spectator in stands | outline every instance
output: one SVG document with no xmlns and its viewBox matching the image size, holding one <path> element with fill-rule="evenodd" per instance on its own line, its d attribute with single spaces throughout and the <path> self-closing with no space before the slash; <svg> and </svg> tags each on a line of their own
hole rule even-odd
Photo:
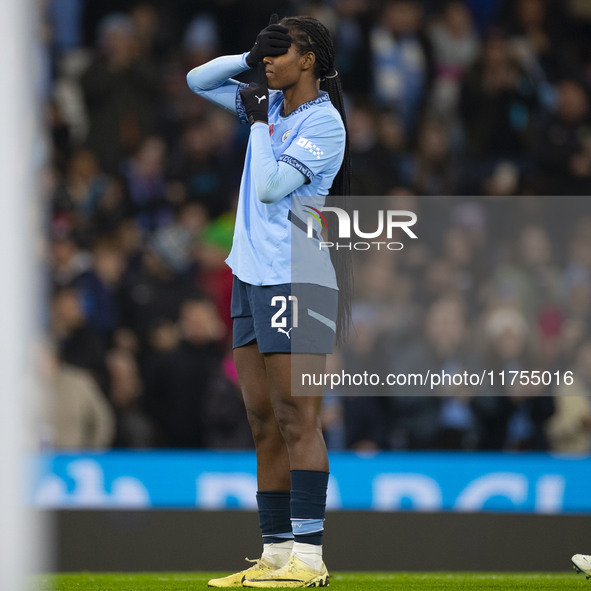
<svg viewBox="0 0 591 591">
<path fill-rule="evenodd" d="M 125 326 L 131 330 L 139 340 L 141 351 L 145 350 L 149 332 L 154 322 L 161 319 L 176 321 L 183 302 L 199 292 L 192 272 L 191 247 L 191 236 L 176 233 L 173 228 L 164 228 L 153 236 L 146 247 L 141 253 L 141 259 L 138 265 L 133 267 L 122 282 L 122 318 Z"/>
<path fill-rule="evenodd" d="M 158 10 L 156 5 L 152 3 L 139 1 L 132 6 L 129 15 L 134 25 L 139 57 L 145 59 L 150 63 L 159 63 L 167 57 L 168 44 L 164 34 L 165 29 L 162 25 L 166 17 L 162 10 Z"/>
<path fill-rule="evenodd" d="M 402 159 L 401 166 L 401 180 L 404 185 L 411 187 L 418 195 L 452 195 L 457 193 L 459 176 L 459 170 L 454 160 L 451 145 L 450 128 L 443 121 L 429 117 L 425 117 L 422 122 L 419 129 L 415 152 Z"/>
<path fill-rule="evenodd" d="M 164 174 L 166 147 L 162 139 L 156 136 L 151 136 L 143 140 L 138 149 L 132 157 L 124 163 L 123 172 L 133 209 L 133 213 L 142 229 L 146 232 L 150 232 L 167 225 L 171 223 L 173 216 L 173 205 L 167 200 L 166 181 Z"/>
<path fill-rule="evenodd" d="M 458 287 L 452 262 L 442 257 L 436 256 L 426 264 L 421 279 L 418 283 L 416 296 L 421 305 L 426 308 L 440 298 L 445 297 L 451 294 L 457 294 Z"/>
<path fill-rule="evenodd" d="M 70 125 L 66 118 L 63 108 L 57 98 L 51 98 L 46 108 L 45 119 L 52 145 L 52 160 L 61 172 L 67 167 L 68 161 L 71 157 L 72 150 Z"/>
<path fill-rule="evenodd" d="M 547 449 L 547 442 L 544 431 L 544 425 L 554 411 L 553 401 L 543 384 L 534 384 L 532 379 L 525 383 L 513 378 L 516 374 L 510 372 L 531 371 L 539 368 L 537 353 L 534 346 L 532 332 L 523 314 L 514 308 L 500 307 L 491 311 L 484 321 L 484 337 L 487 348 L 486 353 L 486 368 L 493 372 L 496 378 L 491 389 L 493 395 L 474 398 L 473 405 L 478 422 L 478 448 L 494 450 L 508 449 L 519 450 L 529 449 L 542 450 Z M 506 379 L 501 379 L 501 373 Z"/>
<path fill-rule="evenodd" d="M 154 131 L 158 96 L 158 81 L 156 69 L 144 59 L 140 59 L 140 49 L 134 23 L 127 15 L 116 13 L 106 17 L 101 24 L 98 35 L 98 42 L 100 50 L 81 78 L 81 82 L 90 125 L 86 144 L 96 154 L 103 169 L 110 174 L 118 172 L 121 158 L 129 155 L 137 149 L 142 139 Z"/>
<path fill-rule="evenodd" d="M 172 350 L 156 352 L 149 357 L 145 371 L 145 408 L 159 427 L 163 437 L 162 444 L 168 447 L 203 447 L 206 443 L 206 407 L 211 388 L 220 375 L 223 351 L 219 344 L 225 335 L 224 325 L 219 318 L 212 303 L 205 299 L 189 299 L 182 304 L 178 326 L 180 335 L 178 346 Z"/>
<path fill-rule="evenodd" d="M 80 148 L 72 154 L 67 164 L 67 172 L 62 182 L 57 188 L 53 198 L 53 215 L 65 215 L 72 224 L 78 223 L 84 228 L 88 228 L 88 224 L 109 183 L 109 177 L 102 172 L 96 157 L 93 152 L 85 148 Z"/>
<path fill-rule="evenodd" d="M 78 246 L 69 222 L 62 219 L 54 221 L 52 233 L 53 234 L 50 245 L 50 279 L 52 288 L 57 288 L 75 286 L 81 277 L 89 271 L 91 264 L 91 260 L 89 254 Z"/>
<path fill-rule="evenodd" d="M 92 269 L 82 277 L 78 283 L 83 304 L 88 323 L 95 331 L 105 345 L 110 345 L 115 332 L 121 323 L 121 297 L 120 288 L 122 275 L 125 269 L 126 261 L 123 254 L 115 242 L 101 241 L 92 249 Z"/>
<path fill-rule="evenodd" d="M 451 449 L 469 448 L 473 445 L 475 421 L 470 403 L 470 388 L 446 384 L 434 389 L 431 396 L 426 396 L 424 387 L 393 387 L 392 412 L 399 429 L 404 430 L 408 449 L 446 448 Z M 436 301 L 428 308 L 424 325 L 424 338 L 418 338 L 393 361 L 392 372 L 402 374 L 423 373 L 428 369 L 435 373 L 453 374 L 479 370 L 478 362 L 471 350 L 464 303 L 456 296 L 449 295 Z"/>
<path fill-rule="evenodd" d="M 566 79 L 557 84 L 557 99 L 555 111 L 541 123 L 535 133 L 533 150 L 542 176 L 546 194 L 553 195 L 591 195 L 591 143 L 589 99 L 586 89 L 576 79 Z"/>
<path fill-rule="evenodd" d="M 401 151 L 406 144 L 406 136 L 401 118 L 392 109 L 385 109 L 375 113 L 366 105 L 358 105 L 352 109 L 348 117 L 349 138 L 353 167 L 360 172 L 352 180 L 354 194 L 376 196 L 383 195 L 393 186 L 398 185 L 401 181 Z M 386 169 L 389 175 L 383 174 Z"/>
<path fill-rule="evenodd" d="M 182 152 L 180 157 L 175 163 L 174 173 L 185 185 L 189 200 L 205 206 L 209 215 L 213 218 L 228 210 L 230 203 L 229 183 L 233 180 L 232 166 L 228 169 L 226 164 L 227 160 L 217 149 L 220 144 L 228 141 L 233 129 L 224 125 L 214 129 L 213 119 L 203 118 L 192 122 L 186 126 L 181 139 Z M 226 120 L 223 114 L 222 119 Z"/>
<path fill-rule="evenodd" d="M 387 0 L 381 12 L 378 22 L 371 32 L 370 43 L 373 77 L 373 92 L 376 102 L 381 105 L 396 109 L 403 121 L 406 131 L 414 130 L 417 126 L 419 116 L 427 98 L 434 71 L 432 49 L 424 28 L 422 3 L 413 0 Z"/>
<path fill-rule="evenodd" d="M 93 329 L 89 324 L 85 315 L 80 292 L 74 288 L 61 288 L 53 294 L 51 309 L 51 333 L 56 342 L 59 358 L 66 364 L 87 370 L 105 392 L 107 380 L 104 358 L 105 354 L 105 347 Z"/>
<path fill-rule="evenodd" d="M 46 346 L 43 355 L 43 372 L 46 379 L 46 397 L 43 402 L 44 415 L 43 422 L 48 435 L 47 445 L 56 450 L 87 450 L 108 448 L 112 444 L 115 431 L 115 417 L 110 405 L 92 377 L 84 370 L 60 361 L 58 353 L 50 346 Z"/>
<path fill-rule="evenodd" d="M 432 44 L 435 63 L 435 79 L 430 100 L 431 109 L 449 123 L 453 122 L 457 114 L 461 81 L 464 73 L 478 57 L 480 43 L 473 25 L 471 15 L 465 3 L 460 0 L 452 0 L 444 3 L 441 13 L 429 28 L 429 38 Z"/>
<path fill-rule="evenodd" d="M 128 227 L 130 222 L 132 222 L 132 205 L 130 201 L 125 181 L 119 176 L 115 177 L 108 177 L 106 186 L 92 213 L 90 220 L 90 224 L 96 236 L 102 236 L 116 234 L 121 231 L 122 227 Z"/>
<path fill-rule="evenodd" d="M 371 85 L 371 71 L 369 33 L 373 23 L 373 17 L 370 4 L 362 0 L 337 0 L 334 4 L 336 21 L 336 28 L 334 35 L 336 54 L 335 67 L 339 73 L 344 92 L 355 98 L 363 99 L 367 95 L 367 90 Z"/>
<path fill-rule="evenodd" d="M 149 350 L 152 352 L 162 352 L 171 351 L 177 348 L 179 343 L 179 336 L 177 324 L 167 319 L 156 319 L 150 328 L 149 332 L 148 343 Z"/>
<path fill-rule="evenodd" d="M 585 319 L 568 317 L 563 320 L 560 327 L 560 331 L 557 338 L 556 348 L 553 367 L 560 371 L 565 371 L 570 368 L 576 356 L 576 352 L 588 333 L 588 327 Z"/>
<path fill-rule="evenodd" d="M 408 139 L 405 133 L 403 121 L 394 110 L 386 109 L 377 113 L 375 120 L 377 142 L 370 155 L 373 165 L 373 171 L 364 179 L 366 188 L 358 194 L 387 195 L 393 186 L 404 185 L 402 178 L 402 172 L 403 152 L 407 149 Z M 383 174 L 383 170 L 389 170 L 388 176 Z"/>
<path fill-rule="evenodd" d="M 566 65 L 564 58 L 564 38 L 566 30 L 564 3 L 545 0 L 518 0 L 506 3 L 506 13 L 505 18 L 501 17 L 502 26 L 507 32 L 514 50 L 524 68 L 531 77 L 542 83 L 547 80 L 554 81 L 561 75 Z"/>
<path fill-rule="evenodd" d="M 198 278 L 198 283 L 215 305 L 220 318 L 225 324 L 230 336 L 232 327 L 232 320 L 230 314 L 233 277 L 231 269 L 226 265 L 225 261 L 231 249 L 234 225 L 234 214 L 225 214 L 208 223 L 201 232 L 199 245 L 196 251 L 196 257 L 199 265 Z"/>
<path fill-rule="evenodd" d="M 143 387 L 136 360 L 129 351 L 120 348 L 109 350 L 105 361 L 109 372 L 109 399 L 115 412 L 116 422 L 116 433 L 113 443 L 114 447 L 137 448 L 146 448 L 153 447 L 157 441 L 155 426 L 142 409 Z"/>
<path fill-rule="evenodd" d="M 510 46 L 503 32 L 497 30 L 490 33 L 484 44 L 481 56 L 466 73 L 462 83 L 460 99 L 460 112 L 464 127 L 467 154 L 479 167 L 473 171 L 475 183 L 488 176 L 500 160 L 508 160 L 526 169 L 529 164 L 526 148 L 527 133 L 537 106 L 536 90 L 530 80 L 512 55 Z"/>
<path fill-rule="evenodd" d="M 203 423 L 205 432 L 204 437 L 204 446 L 213 449 L 243 449 L 254 448 L 254 443 L 238 381 L 237 372 L 231 354 L 228 354 L 222 361 L 220 368 L 216 371 L 208 385 L 204 409 Z"/>
<path fill-rule="evenodd" d="M 193 18 L 186 29 L 183 42 L 183 47 L 189 63 L 190 68 L 196 67 L 209 61 L 215 57 L 218 52 L 219 40 L 219 34 L 217 28 L 217 24 L 213 16 L 207 13 L 202 13 Z"/>
<path fill-rule="evenodd" d="M 345 444 L 347 448 L 362 451 L 373 451 L 389 448 L 389 438 L 388 399 L 379 395 L 383 393 L 376 387 L 359 389 L 359 395 L 342 397 L 342 408 L 345 431 Z M 376 350 L 377 326 L 379 322 L 379 312 L 366 305 L 358 305 L 353 310 L 353 322 L 355 326 L 355 336 L 342 352 L 342 359 L 338 356 L 331 359 L 330 363 L 337 373 L 342 369 L 337 366 L 342 362 L 348 373 L 375 372 L 377 363 Z"/>
<path fill-rule="evenodd" d="M 379 194 L 375 187 L 380 180 L 380 175 L 376 173 L 374 157 L 378 139 L 377 131 L 374 117 L 369 107 L 360 105 L 352 108 L 347 117 L 352 166 L 361 173 L 352 179 L 353 194 Z"/>
<path fill-rule="evenodd" d="M 547 433 L 550 443 L 550 448 L 556 452 L 589 454 L 591 450 L 591 341 L 587 340 L 579 348 L 577 352 L 574 365 L 569 368 L 572 373 L 573 380 L 571 384 L 567 384 L 564 380 L 554 390 L 556 411 L 547 424 Z"/>
<path fill-rule="evenodd" d="M 532 224 L 528 224 L 521 228 L 517 241 L 515 256 L 511 259 L 499 265 L 492 276 L 493 292 L 491 296 L 494 300 L 490 303 L 513 305 L 522 310 L 528 319 L 539 318 L 540 314 L 551 307 L 555 307 L 560 300 L 560 276 L 554 258 L 553 245 L 545 228 Z"/>
</svg>

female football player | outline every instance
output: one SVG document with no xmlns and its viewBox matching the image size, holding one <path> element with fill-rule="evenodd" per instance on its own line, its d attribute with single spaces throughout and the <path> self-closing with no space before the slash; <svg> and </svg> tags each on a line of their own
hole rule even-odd
<svg viewBox="0 0 591 591">
<path fill-rule="evenodd" d="M 349 193 L 350 173 L 346 124 L 341 87 L 334 65 L 334 48 L 327 28 L 311 17 L 289 17 L 260 31 L 252 50 L 242 55 L 220 57 L 192 70 L 187 77 L 190 89 L 233 113 L 251 126 L 241 183 L 233 246 L 227 261 L 234 274 L 232 304 L 234 357 L 256 449 L 259 521 L 263 538 L 263 554 L 250 568 L 224 578 L 211 580 L 209 586 L 288 587 L 327 586 L 330 579 L 322 558 L 322 538 L 328 478 L 328 459 L 320 422 L 322 387 L 302 383 L 301 373 L 323 373 L 327 354 L 344 337 L 349 320 L 350 265 L 321 246 L 322 209 L 327 195 L 345 195 Z M 230 77 L 251 68 L 259 68 L 261 83 L 244 85 Z"/>
</svg>

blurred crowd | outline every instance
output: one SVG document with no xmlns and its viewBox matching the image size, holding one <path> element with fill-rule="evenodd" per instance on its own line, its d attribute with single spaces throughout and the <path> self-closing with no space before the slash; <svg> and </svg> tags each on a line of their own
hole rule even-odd
<svg viewBox="0 0 591 591">
<path fill-rule="evenodd" d="M 324 426 L 331 449 L 526 449 L 586 452 L 591 451 L 591 204 L 591 5 L 584 0 L 366 0 L 286 1 L 247 3 L 236 0 L 171 0 L 167 3 L 118 0 L 43 0 L 41 92 L 46 126 L 47 161 L 41 181 L 47 212 L 47 282 L 46 323 L 49 335 L 43 367 L 49 386 L 41 446 L 58 449 L 126 447 L 244 448 L 252 445 L 230 349 L 231 322 L 229 315 L 232 276 L 224 261 L 231 245 L 234 213 L 249 128 L 190 92 L 184 79 L 188 70 L 219 55 L 247 51 L 271 14 L 311 14 L 326 24 L 335 38 L 338 70 L 346 96 L 355 194 L 365 196 L 367 218 L 378 209 L 408 209 L 418 214 L 417 243 L 406 241 L 404 250 L 355 257 L 357 293 L 354 307 L 355 337 L 330 362 L 331 366 L 397 372 L 434 369 L 574 371 L 575 383 L 515 387 L 494 385 L 479 392 L 457 386 L 417 396 L 400 389 L 325 399 Z"/>
</svg>

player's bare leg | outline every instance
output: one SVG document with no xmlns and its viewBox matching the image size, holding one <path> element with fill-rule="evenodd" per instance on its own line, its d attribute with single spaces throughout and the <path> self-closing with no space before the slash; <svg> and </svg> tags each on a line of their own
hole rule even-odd
<svg viewBox="0 0 591 591">
<path fill-rule="evenodd" d="M 300 376 L 302 372 L 313 374 L 324 373 L 327 356 L 308 354 L 265 354 L 266 371 L 268 378 L 271 404 L 280 430 L 286 445 L 291 470 L 309 470 L 328 471 L 328 456 L 322 432 L 320 417 L 322 402 L 323 386 L 303 385 Z"/>
<path fill-rule="evenodd" d="M 259 490 L 290 490 L 290 465 L 287 447 L 278 425 L 271 402 L 265 358 L 258 350 L 257 344 L 253 343 L 234 349 L 234 359 L 236 367 L 256 450 L 257 462 L 257 482 Z"/>
</svg>

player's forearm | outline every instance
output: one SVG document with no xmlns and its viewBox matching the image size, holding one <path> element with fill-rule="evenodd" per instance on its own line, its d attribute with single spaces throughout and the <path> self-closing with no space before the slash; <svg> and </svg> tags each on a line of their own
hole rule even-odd
<svg viewBox="0 0 591 591">
<path fill-rule="evenodd" d="M 251 143 L 252 155 L 251 172 L 259 200 L 264 203 L 274 203 L 293 192 L 297 188 L 303 185 L 306 179 L 303 174 L 288 164 L 276 161 L 269 137 L 269 128 L 265 123 L 257 122 L 251 128 Z"/>
<path fill-rule="evenodd" d="M 237 55 L 221 56 L 191 70 L 187 75 L 187 82 L 192 91 L 198 94 L 202 94 L 208 91 L 218 88 L 228 81 L 231 77 L 249 69 L 245 61 L 246 54 L 242 55 Z"/>
</svg>

